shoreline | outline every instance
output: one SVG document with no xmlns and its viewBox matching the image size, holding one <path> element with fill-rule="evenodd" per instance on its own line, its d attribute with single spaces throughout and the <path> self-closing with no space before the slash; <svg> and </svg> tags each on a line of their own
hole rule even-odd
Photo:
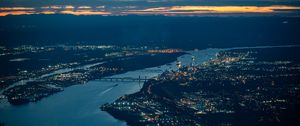
<svg viewBox="0 0 300 126">
<path fill-rule="evenodd" d="M 138 120 L 142 120 L 141 119 L 140 115 L 136 114 L 135 113 L 128 110 L 120 110 L 116 109 L 113 107 L 111 106 L 118 106 L 118 104 L 122 104 L 123 102 L 123 106 L 131 106 L 132 107 L 136 106 L 137 103 L 131 102 L 133 103 L 127 102 L 126 104 L 126 99 L 132 99 L 129 97 L 153 97 L 153 99 L 158 99 L 149 94 L 149 88 L 152 88 L 150 87 L 156 84 L 151 82 L 154 81 L 154 82 L 158 81 L 153 78 L 149 80 L 145 82 L 144 82 L 143 86 L 140 91 L 130 94 L 122 96 L 116 100 L 112 103 L 106 103 L 100 106 L 99 109 L 108 113 L 115 118 L 121 121 L 125 121 L 127 125 L 145 125 L 150 123 L 145 123 L 148 121 L 142 122 L 138 122 Z M 219 52 L 224 51 L 242 50 L 253 49 L 259 49 L 278 48 L 287 48 L 300 47 L 300 45 L 284 45 L 282 46 L 266 46 L 246 47 L 239 47 L 227 48 L 219 49 Z M 172 107 L 172 103 L 167 103 L 169 102 L 165 101 L 166 103 L 164 104 L 170 104 Z M 160 78 L 161 76 L 162 75 L 158 75 L 157 78 Z M 213 60 L 215 59 L 211 59 L 209 61 Z M 196 65 L 200 65 L 202 64 L 198 64 Z M 160 100 L 164 100 L 166 99 L 162 99 Z M 125 105 L 124 105 L 124 101 L 125 101 Z M 186 112 L 186 114 L 190 114 L 188 113 Z M 148 94 L 149 96 L 146 95 Z"/>
<path fill-rule="evenodd" d="M 152 58 L 156 59 L 160 57 L 167 57 L 165 56 L 169 57 L 163 61 L 156 62 L 152 64 L 147 63 L 142 66 L 131 66 L 134 64 L 129 64 L 129 67 L 125 68 L 125 67 L 117 71 L 109 71 L 104 73 L 100 73 L 90 72 L 93 73 L 86 80 L 82 79 L 80 79 L 85 81 L 83 82 L 79 80 L 74 82 L 72 80 L 59 82 L 57 82 L 62 84 L 56 85 L 56 81 L 49 80 L 49 77 L 51 80 L 51 77 L 57 75 L 56 73 L 52 74 L 49 74 L 49 76 L 45 76 L 46 80 L 44 81 L 39 82 L 39 80 L 31 80 L 27 83 L 23 85 L 16 85 L 13 87 L 3 92 L 3 93 L 7 98 L 8 96 L 8 102 L 14 105 L 21 105 L 26 104 L 30 102 L 36 102 L 40 100 L 45 97 L 47 97 L 55 93 L 63 91 L 63 89 L 72 85 L 84 84 L 85 83 L 89 81 L 94 80 L 105 77 L 121 74 L 131 71 L 153 67 L 169 63 L 174 61 L 180 56 L 186 54 L 183 52 L 178 52 L 180 53 L 164 54 L 157 54 L 157 56 L 152 56 L 154 57 L 147 55 L 138 56 L 134 57 L 137 59 L 130 59 L 121 61 L 122 62 L 130 61 L 131 62 L 144 62 L 140 59 L 148 58 Z M 58 88 L 48 88 L 50 89 L 46 88 L 40 90 L 45 90 L 48 92 L 45 96 L 45 93 L 41 94 L 40 96 L 36 97 L 33 99 L 27 99 L 14 100 L 13 98 L 15 97 L 14 94 L 6 94 L 9 92 L 17 86 L 27 88 L 29 86 L 43 85 L 43 83 L 53 83 L 55 87 L 56 86 L 60 87 Z M 89 68 L 95 68 L 105 66 L 109 68 L 114 68 L 114 66 L 110 64 L 115 64 L 117 65 L 120 61 L 118 60 L 115 61 L 96 63 L 96 65 L 91 65 L 93 66 L 88 65 L 86 65 L 91 67 Z M 75 71 L 84 72 L 85 69 L 81 69 L 82 67 L 83 66 L 79 67 L 76 67 L 79 69 L 71 70 L 66 72 L 62 72 L 62 74 L 67 73 L 71 73 Z M 36 78 L 40 80 L 40 77 Z M 36 84 L 31 84 L 33 83 L 38 83 Z"/>
<path fill-rule="evenodd" d="M 98 93 L 107 89 L 105 85 L 113 86 L 116 83 L 106 82 L 90 81 L 89 84 L 83 85 L 74 85 L 68 88 L 64 91 L 56 94 L 50 97 L 43 99 L 39 102 L 33 102 L 26 105 L 16 106 L 8 105 L 1 108 L 0 110 L 3 114 L 8 116 L 0 119 L 8 126 L 12 125 L 17 126 L 26 124 L 35 126 L 43 125 L 47 126 L 52 123 L 55 122 L 59 124 L 66 125 L 72 124 L 76 121 L 79 126 L 83 119 L 72 120 L 67 116 L 69 112 L 73 114 L 69 116 L 76 116 L 80 117 L 82 114 L 77 115 L 78 111 L 90 111 L 83 114 L 89 113 L 93 115 L 93 116 L 86 120 L 93 120 L 93 125 L 97 125 L 101 124 L 108 125 L 115 125 L 117 121 L 123 124 L 117 124 L 118 125 L 123 125 L 125 122 L 117 120 L 107 113 L 100 110 L 99 108 L 99 104 L 103 104 L 108 102 L 112 102 L 121 96 L 126 94 L 130 94 L 139 91 L 140 89 L 137 82 L 125 82 L 125 84 L 120 84 L 108 92 L 104 94 Z M 160 74 L 165 70 L 170 69 L 176 69 L 176 62 L 172 62 L 160 66 L 152 67 L 135 71 L 130 71 L 126 73 L 119 75 L 115 75 L 112 77 L 135 77 L 139 75 L 146 76 L 150 78 L 156 76 Z M 204 50 L 199 50 L 199 58 L 197 62 L 201 62 L 209 59 L 208 54 L 211 56 L 215 56 L 216 49 L 208 49 Z M 41 123 L 43 124 L 35 125 L 35 122 L 29 123 L 25 119 L 33 118 L 37 118 L 37 120 L 42 120 L 48 116 L 53 119 L 47 119 Z M 187 64 L 191 57 L 189 53 L 186 54 L 179 57 L 180 60 L 185 59 L 182 64 Z M 10 120 L 11 116 L 15 115 L 18 114 L 23 116 L 26 118 L 19 119 L 16 123 L 16 120 Z M 49 113 L 43 117 L 34 115 L 32 114 L 36 113 L 40 111 Z M 51 115 L 55 115 L 61 111 L 69 111 L 64 114 L 61 114 L 66 116 L 61 117 L 58 114 L 54 119 Z M 67 110 L 61 110 L 55 107 L 57 103 L 61 107 L 69 106 Z M 80 108 L 80 104 L 88 104 L 89 108 Z M 60 100 L 65 98 L 68 99 L 66 105 L 65 101 L 59 102 Z M 62 120 L 70 120 L 65 123 L 59 122 L 56 122 Z M 70 99 L 68 98 L 71 92 L 77 92 L 72 94 Z M 78 110 L 71 110 L 75 105 Z M 74 102 L 74 99 L 82 101 L 83 102 Z M 86 88 L 91 88 L 92 92 L 86 90 Z M 105 86 L 103 90 L 100 86 L 102 85 Z M 38 108 L 43 108 L 46 109 L 42 111 Z M 85 92 L 82 96 L 79 92 Z M 96 110 L 98 114 L 94 115 L 94 113 Z M 102 117 L 105 120 L 101 120 Z M 99 85 L 94 83 L 99 83 Z M 80 98 L 73 98 L 78 97 Z"/>
<path fill-rule="evenodd" d="M 48 98 L 48 97 L 44 99 L 43 98 L 41 102 L 34 103 L 30 103 L 29 106 L 25 105 L 26 106 L 20 106 L 23 108 L 28 108 L 30 106 L 36 106 L 36 104 L 39 104 L 39 106 L 41 106 L 40 104 L 49 103 L 45 101 L 50 101 L 47 99 L 53 99 L 53 97 L 57 97 L 57 95 L 64 94 L 65 94 L 65 90 L 63 93 L 56 93 L 55 96 L 52 96 Z M 69 90 L 73 90 L 74 87 L 78 87 L 78 90 L 83 90 L 81 89 L 83 85 L 74 85 L 67 88 Z M 160 67 L 162 68 L 155 67 L 155 69 L 149 68 L 151 69 L 147 68 L 147 69 L 151 70 L 162 69 L 169 69 L 169 66 L 167 65 L 162 65 L 167 67 Z M 3 118 L 0 120 L 7 124 L 13 124 L 8 122 L 10 121 L 8 121 L 4 118 Z M 204 51 L 205 52 L 201 52 L 203 55 L 201 57 L 205 56 L 208 53 Z M 122 84 L 119 84 L 120 85 L 114 88 L 117 88 L 113 90 L 118 90 Z M 96 106 L 96 108 L 100 110 L 99 107 L 99 105 L 102 105 L 102 103 Z M 23 113 L 25 114 L 21 114 L 29 117 L 32 117 L 27 115 L 29 114 Z M 185 56 L 189 55 L 190 54 L 185 55 L 181 56 L 182 57 L 189 58 Z M 204 49 L 207 50 L 215 50 L 211 48 L 209 49 Z M 125 95 L 124 93 L 123 95 L 117 96 L 119 97 Z M 13 108 L 9 108 L 12 109 L 17 107 L 11 107 Z M 207 58 L 208 61 L 211 58 Z M 175 64 L 171 63 L 169 64 L 173 65 Z M 145 71 L 141 72 L 143 73 L 147 72 Z M 108 95 L 110 95 L 110 93 L 105 94 Z M 113 100 L 109 101 L 111 102 L 115 101 Z M 48 123 L 43 123 L 44 125 Z M 90 85 L 85 85 L 88 86 L 92 86 Z M 198 51 L 202 51 L 204 50 L 200 50 Z M 12 112 L 16 114 L 18 113 Z M 135 91 L 138 92 L 138 91 L 139 90 Z M 93 99 L 96 100 L 98 99 Z M 3 109 L 5 108 L 0 108 Z M 112 115 L 107 115 L 110 116 Z M 56 119 L 52 120 L 53 121 Z M 223 50 L 222 48 L 221 50 Z M 189 52 L 188 50 L 187 52 Z M 215 56 L 214 54 L 213 56 Z M 111 92 L 110 90 L 109 92 Z M 105 113 L 107 113 L 106 111 Z M 52 114 L 54 114 L 53 112 Z M 101 120 L 101 118 L 99 119 Z M 78 121 L 80 121 L 79 119 Z M 20 122 L 22 122 L 21 120 Z M 101 125 L 101 121 L 100 122 Z M 17 123 L 16 125 L 18 125 Z M 5 113 L 4 114 L 5 116 Z"/>
</svg>

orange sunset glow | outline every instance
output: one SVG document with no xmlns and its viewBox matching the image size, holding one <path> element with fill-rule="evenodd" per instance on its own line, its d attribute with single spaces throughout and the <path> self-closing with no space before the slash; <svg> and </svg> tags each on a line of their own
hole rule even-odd
<svg viewBox="0 0 300 126">
<path fill-rule="evenodd" d="M 300 7 L 294 6 L 261 6 L 263 7 L 255 6 L 175 6 L 168 9 L 166 10 L 175 11 L 209 11 L 221 13 L 267 13 L 274 12 L 274 10 L 299 10 L 300 8 Z"/>
<path fill-rule="evenodd" d="M 108 15 L 113 14 L 111 12 L 99 11 L 95 11 L 97 12 L 93 11 L 85 10 L 87 11 L 83 10 L 80 10 L 82 11 L 62 11 L 59 13 L 64 14 L 70 14 L 79 16 L 80 15 Z"/>
<path fill-rule="evenodd" d="M 14 15 L 25 15 L 36 14 L 32 11 L 11 11 L 9 12 L 0 12 L 0 16 Z"/>
<path fill-rule="evenodd" d="M 90 6 L 80 6 L 76 7 L 71 5 L 61 6 L 54 5 L 50 6 L 45 6 L 38 9 L 33 8 L 17 7 L 4 7 L 0 8 L 0 16 L 14 15 L 33 14 L 60 14 L 83 15 L 115 15 L 126 14 L 149 15 L 153 14 L 158 15 L 168 15 L 172 14 L 185 15 L 193 15 L 210 14 L 235 13 L 274 13 L 287 12 L 291 11 L 300 10 L 300 6 L 273 5 L 271 6 L 179 6 L 163 7 L 159 7 L 140 9 L 136 9 L 130 8 L 132 9 L 109 10 L 104 10 L 104 6 L 100 6 L 101 10 L 99 10 L 99 7 L 94 8 Z M 78 10 L 72 10 L 76 8 Z"/>
</svg>

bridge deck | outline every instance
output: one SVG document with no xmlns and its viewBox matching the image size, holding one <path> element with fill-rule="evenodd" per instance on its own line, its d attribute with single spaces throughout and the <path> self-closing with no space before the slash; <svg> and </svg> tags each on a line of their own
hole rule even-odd
<svg viewBox="0 0 300 126">
<path fill-rule="evenodd" d="M 150 79 L 147 79 L 146 75 L 145 78 L 140 78 L 142 77 L 137 78 L 129 77 L 106 77 L 98 79 L 96 80 L 105 81 L 121 81 L 125 82 L 126 80 L 126 82 L 131 81 L 140 81 L 138 82 L 142 81 L 146 81 Z"/>
</svg>

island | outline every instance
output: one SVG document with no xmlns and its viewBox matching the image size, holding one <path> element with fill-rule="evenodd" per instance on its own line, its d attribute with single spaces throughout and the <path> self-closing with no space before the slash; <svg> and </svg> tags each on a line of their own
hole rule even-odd
<svg viewBox="0 0 300 126">
<path fill-rule="evenodd" d="M 54 52 L 58 57 L 65 53 L 72 56 L 72 58 L 66 57 L 67 60 L 60 60 L 69 63 L 62 63 L 55 65 L 49 65 L 47 68 L 43 67 L 36 70 L 32 69 L 29 71 L 21 70 L 21 72 L 13 73 L 14 79 L 9 74 L 1 79 L 1 84 L 3 92 L 1 98 L 2 99 L 7 99 L 10 104 L 15 105 L 21 105 L 41 100 L 43 98 L 62 91 L 67 87 L 78 84 L 84 84 L 89 81 L 99 79 L 105 77 L 145 68 L 158 66 L 176 61 L 177 57 L 186 54 L 185 52 L 180 49 L 169 49 L 156 47 L 152 48 L 144 47 L 127 47 L 105 46 L 68 46 L 58 47 L 21 47 L 14 50 L 23 50 L 21 51 L 17 51 L 12 54 L 5 54 L 9 56 L 29 53 L 44 53 L 50 57 Z M 55 64 L 54 60 L 62 59 L 55 56 L 51 64 Z M 31 58 L 37 58 L 36 54 Z M 46 50 L 50 50 L 50 52 L 43 52 Z M 73 57 L 76 62 L 72 61 Z M 28 62 L 33 63 L 33 60 Z M 41 51 L 40 48 L 44 48 Z M 19 82 L 14 85 L 15 82 Z"/>
</svg>

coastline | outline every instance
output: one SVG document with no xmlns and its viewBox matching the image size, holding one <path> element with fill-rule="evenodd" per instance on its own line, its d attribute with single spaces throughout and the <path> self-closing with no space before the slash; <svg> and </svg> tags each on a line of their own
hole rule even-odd
<svg viewBox="0 0 300 126">
<path fill-rule="evenodd" d="M 108 68 L 112 68 L 113 70 L 102 72 L 93 71 L 88 73 L 89 76 L 75 81 L 71 80 L 64 80 L 60 81 L 52 80 L 53 75 L 54 77 L 58 73 L 49 74 L 45 76 L 38 77 L 37 80 L 31 79 L 25 82 L 26 84 L 15 85 L 2 93 L 8 97 L 8 102 L 14 105 L 21 105 L 26 104 L 30 102 L 35 102 L 40 100 L 45 97 L 47 97 L 55 93 L 63 91 L 67 87 L 79 84 L 83 84 L 89 81 L 99 79 L 105 77 L 111 76 L 128 72 L 128 71 L 132 71 L 140 69 L 148 68 L 149 67 L 153 67 L 169 63 L 174 61 L 180 56 L 186 53 L 181 53 L 163 54 L 158 54 L 155 56 L 144 55 L 131 58 L 124 60 L 120 60 L 103 62 L 90 65 L 86 65 L 87 68 L 96 69 L 104 67 Z M 15 99 L 15 95 L 20 93 L 10 93 L 17 91 L 14 90 L 16 86 L 22 89 L 35 88 L 40 89 L 34 92 L 30 91 L 30 93 L 35 93 L 37 94 L 33 97 Z M 77 69 L 71 70 L 62 71 L 62 73 L 70 73 L 75 72 L 86 73 L 86 68 L 78 67 Z M 54 86 L 44 87 L 46 86 L 41 87 L 40 85 L 44 85 L 45 83 L 49 85 L 53 85 Z M 142 65 L 134 65 L 135 62 Z M 165 59 L 160 61 L 157 60 L 161 58 Z M 149 58 L 147 63 L 142 60 L 147 60 Z M 26 91 L 21 90 L 17 92 L 22 92 Z M 46 79 L 40 80 L 42 77 Z M 127 65 L 125 66 L 118 66 L 121 65 Z M 155 62 L 150 61 L 154 60 Z M 20 81 L 21 83 L 24 81 Z"/>
<path fill-rule="evenodd" d="M 57 125 L 79 125 L 84 123 L 82 122 L 88 121 L 92 125 L 97 125 L 101 124 L 106 125 L 126 125 L 121 121 L 117 120 L 107 113 L 99 109 L 99 104 L 103 104 L 108 102 L 112 102 L 121 96 L 134 93 L 139 91 L 140 89 L 138 82 L 130 82 L 118 83 L 118 86 L 114 87 L 107 92 L 103 93 L 101 92 L 110 88 L 117 83 L 113 82 L 102 82 L 97 80 L 95 81 L 91 81 L 87 84 L 81 85 L 74 85 L 67 88 L 62 92 L 53 94 L 55 95 L 43 99 L 39 102 L 32 102 L 28 104 L 19 106 L 13 106 L 8 104 L 0 108 L 0 112 L 7 116 L 3 117 L 0 116 L 0 120 L 4 122 L 8 126 L 16 126 L 27 125 L 38 126 L 42 125 L 46 126 Z M 115 75 L 111 77 L 137 77 L 138 75 L 145 76 L 150 78 L 156 76 L 160 74 L 165 70 L 172 69 L 176 70 L 176 62 L 172 62 L 163 65 L 144 69 L 140 70 L 127 72 L 123 74 Z M 197 62 L 201 62 L 211 59 L 217 51 L 217 49 L 206 49 L 197 51 L 199 55 Z M 186 54 L 177 58 L 183 60 L 182 64 L 189 64 L 191 60 L 190 54 Z M 14 115 L 19 115 L 25 117 L 17 119 L 13 119 Z M 25 121 L 31 118 L 36 118 L 36 121 L 29 122 Z M 44 113 L 42 117 L 35 113 Z M 73 116 L 78 116 L 78 119 L 73 120 Z M 62 110 L 64 114 L 59 114 Z M 87 115 L 89 116 L 80 117 L 83 115 Z M 80 108 L 85 105 L 87 107 Z M 75 111 L 74 108 L 78 108 Z M 66 99 L 62 101 L 61 99 Z M 64 106 L 68 106 L 67 108 Z M 67 120 L 69 121 L 62 121 Z"/>
<path fill-rule="evenodd" d="M 62 125 L 69 125 L 71 124 L 76 125 L 80 125 L 83 120 L 90 120 L 87 122 L 94 122 L 91 124 L 96 125 L 103 124 L 103 122 L 107 122 L 103 125 L 126 125 L 124 124 L 117 124 L 114 122 L 124 122 L 122 121 L 118 121 L 106 112 L 99 110 L 100 105 L 107 103 L 111 103 L 120 97 L 129 94 L 133 94 L 141 90 L 137 84 L 134 89 L 129 89 L 123 90 L 123 88 L 129 88 L 134 85 L 124 86 L 128 84 L 119 84 L 115 87 L 106 93 L 99 93 L 99 90 L 96 90 L 95 86 L 101 85 L 106 86 L 107 84 L 110 89 L 115 83 L 108 84 L 104 83 L 98 84 L 89 84 L 83 85 L 74 85 L 67 88 L 64 92 L 54 94 L 53 96 L 42 99 L 42 101 L 38 102 L 33 102 L 26 105 L 18 106 L 12 106 L 10 105 L 0 108 L 0 112 L 8 116 L 4 118 L 0 116 L 0 120 L 4 122 L 8 126 L 12 125 L 15 126 L 20 126 L 25 124 L 35 126 L 43 125 L 48 126 L 48 124 L 57 125 L 52 122 Z M 162 71 L 155 71 L 159 69 L 164 70 L 172 69 L 175 70 L 176 68 L 175 62 L 173 62 L 168 64 L 157 67 L 152 68 L 148 68 L 141 70 L 137 73 L 133 72 L 124 73 L 123 75 L 114 75 L 114 77 L 118 77 L 122 76 L 127 77 L 135 77 L 139 75 L 147 74 L 148 77 L 160 75 Z M 225 49 L 206 49 L 197 51 L 201 54 L 196 62 L 204 62 L 214 57 L 216 52 Z M 94 113 L 101 113 L 101 115 L 94 115 L 88 119 L 79 119 L 74 120 L 69 117 L 76 116 L 80 116 L 82 113 L 78 115 L 75 112 L 79 111 L 85 111 L 83 114 Z M 93 109 L 88 111 L 84 110 L 81 110 L 80 105 L 86 102 L 90 102 L 93 101 L 93 106 L 87 105 L 83 106 L 88 106 L 87 109 Z M 182 60 L 190 61 L 190 55 L 186 54 L 177 59 Z M 64 113 L 60 116 L 55 114 L 61 113 L 61 106 L 62 108 L 67 105 L 70 106 Z M 77 101 L 82 94 L 89 94 L 88 96 L 81 96 L 83 97 L 90 98 L 83 101 L 84 102 Z M 64 102 L 60 103 L 56 103 L 62 99 L 69 99 L 69 96 L 64 96 L 67 94 L 71 96 L 71 100 L 65 100 L 69 102 L 67 104 Z M 38 121 L 28 122 L 27 123 L 26 119 L 30 119 L 30 117 L 36 118 Z M 13 115 L 19 115 L 25 118 L 9 120 L 15 116 Z M 42 113 L 47 112 L 42 116 L 32 115 L 35 113 L 42 112 Z M 79 93 L 78 91 L 85 90 L 88 87 L 93 87 L 87 91 L 83 93 Z M 115 97 L 110 98 L 112 95 L 112 93 L 119 93 L 112 96 Z M 66 116 L 65 113 L 71 113 L 71 115 Z M 44 110 L 40 110 L 37 108 L 44 108 Z M 183 62 L 183 64 L 188 64 L 190 63 Z M 61 105 L 57 108 L 56 104 Z M 99 95 L 96 98 L 92 98 L 97 95 Z M 42 119 L 47 119 L 42 122 L 41 124 Z M 62 120 L 71 120 L 64 122 Z M 75 124 L 69 121 L 77 122 Z M 94 94 L 90 94 L 91 90 Z M 78 107 L 70 107 L 75 105 Z M 75 88 L 77 91 L 73 92 Z M 75 110 L 70 108 L 77 108 Z M 92 108 L 96 108 L 98 110 L 95 110 Z M 102 91 L 109 89 L 107 88 Z M 147 73 L 151 71 L 152 73 Z M 95 83 L 94 81 L 90 83 Z M 206 55 L 212 56 L 210 57 Z M 203 58 L 205 59 L 198 59 Z M 52 116 L 55 115 L 55 117 Z M 133 83 L 134 84 L 138 83 Z"/>
<path fill-rule="evenodd" d="M 157 76 L 157 77 L 147 81 L 144 84 L 140 91 L 132 94 L 122 96 L 112 103 L 106 103 L 100 106 L 99 108 L 103 111 L 104 111 L 108 113 L 115 118 L 119 120 L 125 121 L 128 125 L 143 125 L 154 124 L 156 123 L 152 123 L 160 116 L 154 116 L 155 114 L 151 117 L 152 114 L 146 116 L 146 114 L 143 118 L 140 116 L 144 115 L 143 110 L 139 110 L 141 109 L 141 103 L 140 103 L 135 99 L 140 99 L 140 102 L 142 102 L 144 98 L 147 102 L 150 99 L 154 100 L 152 104 L 156 104 L 172 106 L 176 108 L 178 108 L 173 110 L 177 110 L 179 108 L 175 104 L 171 102 L 172 100 L 168 100 L 167 96 L 162 96 L 155 94 L 150 96 L 151 92 L 155 89 L 150 90 L 150 92 L 149 91 L 149 89 L 153 88 L 154 85 L 158 85 L 159 83 L 163 83 L 165 82 L 160 82 L 158 78 L 164 78 L 164 76 L 160 75 Z M 218 51 L 228 51 L 239 50 L 260 49 L 282 48 L 300 47 L 299 45 L 287 45 L 285 46 L 268 46 L 246 47 L 237 47 L 231 48 L 221 49 Z M 190 115 L 189 111 L 192 112 L 195 110 L 184 109 L 182 107 L 180 113 Z M 185 120 L 180 120 L 178 124 L 178 119 L 176 124 L 180 125 L 184 124 Z M 189 124 L 195 125 L 198 123 L 191 121 L 192 122 L 187 121 L 186 123 Z M 188 118 L 198 118 L 192 115 Z M 210 61 L 218 60 L 219 59 L 215 59 L 211 58 Z M 167 91 L 169 88 L 173 88 L 168 86 Z M 157 92 L 161 91 L 161 89 L 160 88 Z M 233 111 L 228 111 L 229 114 Z M 206 62 L 210 65 L 212 63 Z M 186 69 L 190 69 L 188 68 L 183 68 Z M 136 110 L 137 108 L 137 112 L 135 112 Z M 146 108 L 145 111 L 147 111 Z M 200 65 L 202 64 L 197 64 Z M 158 114 L 159 115 L 162 113 Z"/>
<path fill-rule="evenodd" d="M 196 60 L 198 61 L 194 61 L 195 63 L 200 64 L 204 63 L 215 58 L 217 53 L 226 49 L 219 49 L 207 48 L 209 49 L 200 50 L 186 51 L 187 54 L 177 58 L 181 62 L 184 67 L 192 64 L 193 62 L 192 57 L 196 55 L 197 56 L 202 57 Z M 137 115 L 132 112 L 131 114 L 129 113 L 124 113 L 113 110 L 105 107 L 111 103 L 106 103 L 102 105 L 98 108 L 102 111 L 106 112 L 116 119 L 120 120 L 121 121 L 125 121 L 127 125 L 139 125 L 144 124 L 136 122 L 139 118 L 140 119 Z M 138 95 L 145 95 L 148 89 L 147 89 L 150 84 L 151 86 L 151 81 L 154 81 L 156 77 L 157 77 L 164 73 L 162 73 L 152 77 L 151 79 L 145 82 L 144 83 L 141 89 L 137 92 L 119 97 L 118 99 L 113 102 L 115 102 L 125 97 L 128 97 Z M 172 67 L 170 67 L 164 70 L 164 72 L 167 71 L 176 71 L 177 69 L 176 64 L 177 63 L 173 62 Z"/>
</svg>

